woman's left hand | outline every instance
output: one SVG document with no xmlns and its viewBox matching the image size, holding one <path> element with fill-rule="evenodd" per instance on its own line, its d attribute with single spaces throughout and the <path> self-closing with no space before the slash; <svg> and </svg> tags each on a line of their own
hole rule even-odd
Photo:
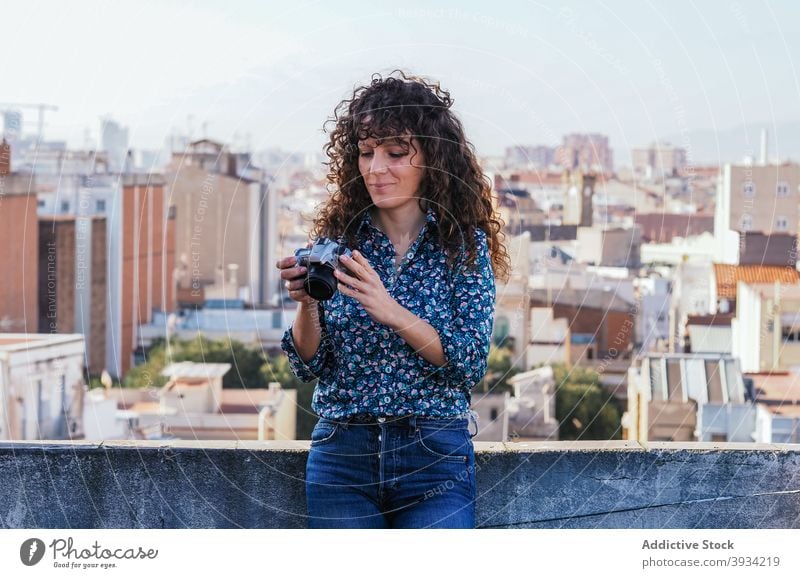
<svg viewBox="0 0 800 578">
<path fill-rule="evenodd" d="M 352 259 L 345 256 L 339 257 L 339 262 L 349 270 L 349 275 L 334 269 L 334 274 L 337 278 L 339 290 L 344 294 L 357 300 L 372 318 L 378 323 L 390 326 L 397 315 L 398 308 L 401 307 L 397 301 L 389 295 L 378 274 L 360 252 L 354 250 Z"/>
</svg>

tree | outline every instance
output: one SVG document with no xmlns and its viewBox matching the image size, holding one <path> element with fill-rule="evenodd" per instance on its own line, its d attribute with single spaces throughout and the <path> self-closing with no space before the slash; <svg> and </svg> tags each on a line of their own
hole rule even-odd
<svg viewBox="0 0 800 578">
<path fill-rule="evenodd" d="M 578 367 L 569 368 L 562 364 L 552 365 L 556 387 L 556 416 L 559 421 L 559 439 L 564 440 L 598 440 L 621 439 L 621 412 L 613 395 L 605 390 L 600 383 L 600 376 L 590 369 Z"/>
<path fill-rule="evenodd" d="M 168 359 L 166 345 L 163 341 L 158 342 L 150 348 L 145 363 L 133 367 L 126 375 L 123 382 L 126 388 L 162 387 L 168 380 L 159 374 L 169 363 L 185 361 L 212 363 L 230 363 L 232 367 L 223 378 L 223 388 L 266 388 L 264 377 L 260 370 L 265 361 L 260 349 L 247 346 L 237 340 L 211 340 L 201 335 L 190 341 L 176 341 L 172 343 L 170 360 Z"/>
</svg>

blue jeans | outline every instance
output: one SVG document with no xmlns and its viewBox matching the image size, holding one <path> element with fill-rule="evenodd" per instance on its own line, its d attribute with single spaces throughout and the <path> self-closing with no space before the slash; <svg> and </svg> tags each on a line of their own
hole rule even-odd
<svg viewBox="0 0 800 578">
<path fill-rule="evenodd" d="M 310 528 L 474 528 L 476 484 L 474 448 L 466 417 L 438 418 L 411 417 L 403 420 L 387 417 L 385 423 L 365 424 L 320 419 L 313 430 L 310 450 L 306 468 L 306 494 Z"/>
</svg>

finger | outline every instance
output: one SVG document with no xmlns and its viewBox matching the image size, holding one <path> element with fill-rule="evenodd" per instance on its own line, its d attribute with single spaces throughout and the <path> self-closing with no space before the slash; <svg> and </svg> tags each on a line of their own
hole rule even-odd
<svg viewBox="0 0 800 578">
<path fill-rule="evenodd" d="M 352 272 L 355 277 L 361 278 L 365 278 L 367 274 L 367 270 L 358 262 L 352 258 L 344 255 L 340 257 L 340 261 Z"/>
<path fill-rule="evenodd" d="M 301 280 L 290 280 L 292 281 L 287 280 L 284 285 L 288 290 L 292 291 L 304 288 L 304 280 L 300 279 Z"/>
<path fill-rule="evenodd" d="M 366 258 L 358 251 L 354 251 L 353 254 L 355 261 L 360 264 L 360 265 L 367 274 L 376 274 L 374 269 Z"/>
<path fill-rule="evenodd" d="M 283 269 L 295 265 L 297 260 L 296 256 L 290 256 L 278 260 L 276 264 L 276 268 Z"/>
<path fill-rule="evenodd" d="M 294 267 L 294 268 L 281 269 L 280 275 L 282 279 L 295 279 L 305 274 L 307 270 L 305 267 Z"/>
<path fill-rule="evenodd" d="M 297 301 L 305 300 L 309 297 L 307 293 L 302 289 L 294 290 L 288 292 L 289 297 L 294 300 Z"/>
<path fill-rule="evenodd" d="M 334 274 L 340 284 L 344 284 L 349 286 L 357 290 L 362 291 L 364 286 L 361 280 L 342 272 L 338 270 L 334 270 Z"/>
<path fill-rule="evenodd" d="M 343 283 L 339 283 L 338 290 L 343 294 L 347 296 L 353 297 L 357 299 L 357 296 L 361 294 L 354 289 L 348 286 Z"/>
</svg>

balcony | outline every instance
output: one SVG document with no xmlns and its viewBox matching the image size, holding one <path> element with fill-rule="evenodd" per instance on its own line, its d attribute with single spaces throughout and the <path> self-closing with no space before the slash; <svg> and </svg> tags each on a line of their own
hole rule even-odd
<svg viewBox="0 0 800 578">
<path fill-rule="evenodd" d="M 485 528 L 800 528 L 800 444 L 651 443 L 615 442 L 475 443 L 478 487 L 477 526 Z M 305 528 L 304 472 L 309 441 L 210 441 L 55 442 L 0 442 L 0 521 L 7 528 Z"/>
</svg>

